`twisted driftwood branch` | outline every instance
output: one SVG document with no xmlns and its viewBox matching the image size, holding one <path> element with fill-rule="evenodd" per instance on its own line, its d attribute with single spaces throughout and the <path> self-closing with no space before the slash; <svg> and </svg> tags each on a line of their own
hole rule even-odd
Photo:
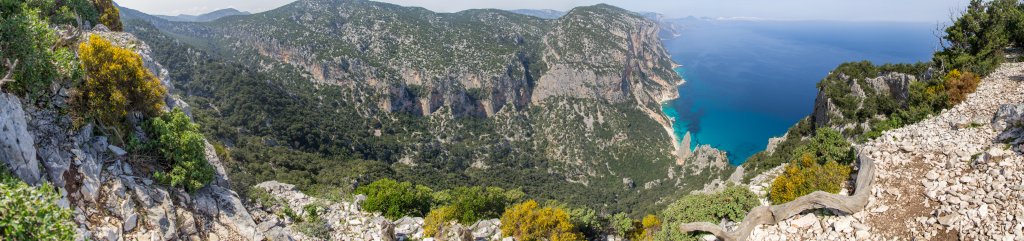
<svg viewBox="0 0 1024 241">
<path fill-rule="evenodd" d="M 772 225 L 796 215 L 804 211 L 825 208 L 835 209 L 847 214 L 852 214 L 863 210 L 866 206 L 871 193 L 875 169 L 874 160 L 864 155 L 858 155 L 859 163 L 859 171 L 857 175 L 856 188 L 852 196 L 840 195 L 817 191 L 787 203 L 765 207 L 764 206 L 755 208 L 749 212 L 736 230 L 729 232 L 718 225 L 706 222 L 701 222 L 681 224 L 679 228 L 684 232 L 701 231 L 708 232 L 725 241 L 745 241 L 753 230 L 753 229 L 762 224 Z"/>
<path fill-rule="evenodd" d="M 6 74 L 5 74 L 3 78 L 0 78 L 0 90 L 2 90 L 2 87 L 5 83 L 10 82 L 14 82 L 13 77 L 14 72 L 18 62 L 17 58 L 13 63 L 8 59 L 5 59 L 5 64 L 8 68 L 8 70 Z"/>
</svg>

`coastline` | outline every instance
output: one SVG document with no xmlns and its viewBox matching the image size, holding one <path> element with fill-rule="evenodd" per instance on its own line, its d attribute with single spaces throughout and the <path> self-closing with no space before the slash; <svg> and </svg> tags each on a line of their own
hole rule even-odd
<svg viewBox="0 0 1024 241">
<path fill-rule="evenodd" d="M 678 88 L 687 82 L 680 74 L 679 81 L 673 84 L 673 88 L 671 88 L 671 92 L 662 96 L 658 103 L 662 107 L 659 111 L 666 122 L 662 126 L 671 138 L 672 144 L 675 150 L 675 154 L 679 160 L 677 163 L 682 164 L 683 160 L 689 155 L 690 151 L 689 146 L 682 146 L 682 142 L 681 137 L 677 135 L 674 129 L 675 120 L 667 115 L 664 110 L 666 104 L 670 104 L 670 102 L 679 98 L 680 96 Z M 673 71 L 683 66 L 673 62 Z"/>
</svg>

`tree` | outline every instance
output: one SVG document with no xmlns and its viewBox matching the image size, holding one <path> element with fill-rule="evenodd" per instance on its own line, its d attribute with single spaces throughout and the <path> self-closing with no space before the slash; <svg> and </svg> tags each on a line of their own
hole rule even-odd
<svg viewBox="0 0 1024 241">
<path fill-rule="evenodd" d="M 357 188 L 355 193 L 367 195 L 367 199 L 361 205 L 365 210 L 373 212 L 381 212 L 386 218 L 395 219 L 405 216 L 422 216 L 428 213 L 433 202 L 432 191 L 430 188 L 420 185 L 414 185 L 409 182 L 398 182 L 392 179 L 386 178 L 375 181 L 368 185 Z"/>
<path fill-rule="evenodd" d="M 984 75 L 989 73 L 1004 61 L 1004 49 L 1016 41 L 1024 40 L 1024 36 L 1021 24 L 1022 14 L 1020 7 L 1016 0 L 996 0 L 992 1 L 972 0 L 967 9 L 960 18 L 956 19 L 945 31 L 943 50 L 935 53 L 935 62 L 947 70 L 957 69 L 966 70 Z"/>
<path fill-rule="evenodd" d="M 146 126 L 148 132 L 155 138 L 150 144 L 152 149 L 161 155 L 170 167 L 168 172 L 159 171 L 154 174 L 154 179 L 175 187 L 181 187 L 191 192 L 198 190 L 213 180 L 214 176 L 214 169 L 206 158 L 205 147 L 205 139 L 199 131 L 199 126 L 195 124 L 179 109 L 175 108 L 172 112 L 167 113 L 158 118 L 151 119 Z"/>
<path fill-rule="evenodd" d="M 514 205 L 505 211 L 501 219 L 501 230 L 503 235 L 513 237 L 517 240 L 526 241 L 536 241 L 540 240 L 557 241 L 582 240 L 582 235 L 574 230 L 573 226 L 569 220 L 569 216 L 563 209 L 555 207 L 540 207 L 536 201 L 532 200 Z"/>
<path fill-rule="evenodd" d="M 140 112 L 148 116 L 155 116 L 160 113 L 164 104 L 163 99 L 167 92 L 165 88 L 160 82 L 149 70 L 144 67 L 140 56 L 130 50 L 114 46 L 108 41 L 97 35 L 90 35 L 89 41 L 81 43 L 79 47 L 79 55 L 87 75 L 86 80 L 74 91 L 73 102 L 76 108 L 81 111 L 84 118 L 96 120 L 102 125 L 115 132 L 120 141 L 121 133 L 128 129 L 123 125 L 129 112 Z"/>
</svg>

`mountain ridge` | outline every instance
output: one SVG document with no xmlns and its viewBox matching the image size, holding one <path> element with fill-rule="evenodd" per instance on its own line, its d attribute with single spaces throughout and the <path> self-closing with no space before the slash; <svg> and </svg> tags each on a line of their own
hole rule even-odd
<svg viewBox="0 0 1024 241">
<path fill-rule="evenodd" d="M 484 181 L 501 178 L 473 175 L 503 171 L 503 175 L 544 176 L 545 183 L 566 182 L 581 194 L 563 194 L 559 197 L 576 203 L 625 198 L 644 205 L 628 205 L 640 209 L 654 208 L 666 197 L 702 189 L 714 180 L 724 180 L 733 167 L 713 163 L 728 163 L 721 154 L 707 148 L 681 162 L 669 132 L 670 123 L 660 111 L 660 102 L 674 97 L 681 81 L 658 38 L 658 23 L 608 4 L 577 8 L 562 19 L 545 20 L 494 9 L 468 10 L 455 13 L 434 13 L 425 9 L 366 1 L 299 1 L 274 10 L 207 23 L 177 23 L 126 14 L 129 30 L 159 49 L 166 43 L 176 46 L 155 55 L 170 66 L 177 87 L 199 103 L 210 103 L 218 107 L 209 119 L 231 120 L 227 123 L 202 123 L 206 126 L 244 126 L 240 130 L 226 130 L 218 139 L 237 148 L 242 136 L 260 136 L 291 150 L 330 156 L 341 154 L 384 164 L 397 178 L 446 187 L 435 177 L 446 175 L 432 169 L 449 170 L 472 183 L 496 185 L 510 188 L 534 184 Z M 192 49 L 218 61 L 229 61 L 275 76 L 266 89 L 283 88 L 285 96 L 300 97 L 305 104 L 291 108 L 314 112 L 314 105 L 335 109 L 346 115 L 294 119 L 273 112 L 238 109 L 227 104 L 233 93 L 210 94 L 217 77 L 190 70 L 203 68 L 188 58 L 173 57 L 183 49 Z M 300 138 L 291 137 L 286 124 L 318 126 Z M 266 116 L 270 127 L 241 120 L 248 116 Z M 542 198 L 551 194 L 552 188 L 526 189 Z M 352 147 L 383 142 L 390 143 L 379 150 Z M 324 124 L 326 120 L 349 122 L 344 128 Z M 606 189 L 643 195 L 598 194 Z M 253 178 L 242 186 L 267 181 L 267 177 Z M 279 180 L 298 184 L 311 181 Z M 490 149 L 503 150 L 492 156 Z M 306 169 L 313 174 L 324 170 Z M 298 185 L 306 192 L 309 186 Z"/>
<path fill-rule="evenodd" d="M 169 21 L 186 22 L 208 22 L 217 20 L 221 18 L 226 17 L 240 15 L 249 15 L 253 13 L 245 11 L 240 11 L 236 9 L 232 8 L 225 8 L 206 13 L 199 14 L 197 15 L 181 14 L 173 16 L 165 15 L 152 15 Z"/>
</svg>

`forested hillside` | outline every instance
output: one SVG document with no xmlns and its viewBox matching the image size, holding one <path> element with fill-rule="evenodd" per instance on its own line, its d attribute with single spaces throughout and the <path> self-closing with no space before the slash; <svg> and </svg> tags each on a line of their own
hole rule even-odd
<svg viewBox="0 0 1024 241">
<path fill-rule="evenodd" d="M 295 184 L 302 190 L 319 195 L 345 196 L 358 186 L 386 177 L 442 189 L 464 186 L 495 186 L 522 190 L 532 197 L 586 206 L 609 212 L 651 212 L 675 197 L 699 189 L 713 180 L 723 180 L 732 170 L 722 155 L 694 155 L 688 160 L 678 160 L 658 102 L 675 94 L 673 87 L 679 80 L 657 37 L 658 25 L 635 14 L 607 5 L 576 8 L 561 19 L 548 20 L 496 10 L 472 10 L 448 14 L 367 1 L 300 1 L 275 10 L 247 16 L 232 16 L 209 23 L 173 23 L 124 8 L 127 29 L 153 46 L 155 58 L 168 66 L 176 91 L 187 99 L 205 132 L 216 138 L 237 187 L 273 180 Z"/>
</svg>

